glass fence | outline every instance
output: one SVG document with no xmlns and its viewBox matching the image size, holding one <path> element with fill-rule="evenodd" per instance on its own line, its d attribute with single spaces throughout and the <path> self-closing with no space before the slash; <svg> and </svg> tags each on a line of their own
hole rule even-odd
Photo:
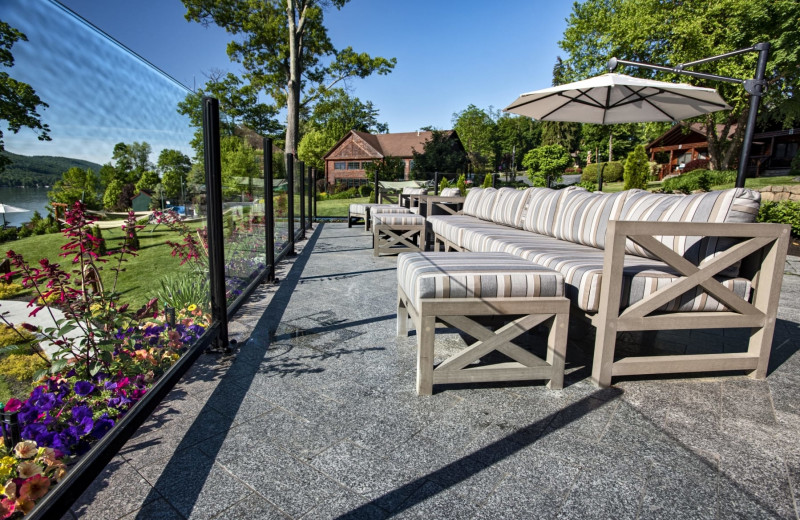
<svg viewBox="0 0 800 520">
<path fill-rule="evenodd" d="M 292 244 L 310 224 L 308 170 L 293 162 L 287 171 L 287 157 L 269 140 L 223 116 L 216 121 L 219 138 L 205 142 L 209 127 L 203 125 L 203 99 L 57 2 L 50 0 L 3 0 L 2 20 L 28 37 L 13 46 L 14 64 L 8 75 L 31 86 L 49 107 L 41 111 L 43 123 L 49 125 L 51 141 L 39 141 L 32 132 L 5 135 L 5 146 L 13 163 L 3 177 L 40 187 L 42 219 L 4 228 L 0 254 L 15 251 L 10 268 L 16 272 L 0 300 L 36 301 L 36 290 L 22 283 L 25 265 L 38 265 L 43 254 L 52 263 L 69 263 L 59 256 L 62 244 L 73 244 L 72 257 L 84 282 L 63 293 L 43 293 L 37 304 L 63 311 L 67 322 L 45 324 L 25 336 L 32 319 L 17 312 L 4 316 L 24 340 L 15 354 L 34 356 L 48 372 L 34 397 L 26 385 L 9 387 L 0 380 L 0 417 L 7 456 L 21 440 L 60 450 L 64 466 L 48 465 L 53 487 L 38 501 L 30 518 L 40 518 L 69 507 L 206 347 L 227 334 L 227 319 L 262 280 L 274 276 L 274 263 L 292 251 Z M 51 393 L 62 407 L 103 406 L 91 412 L 92 428 L 77 431 L 69 413 L 40 422 L 49 412 L 40 408 L 42 393 Z M 211 149 L 220 160 L 220 171 L 210 175 L 205 152 Z M 49 335 L 62 342 L 38 345 L 46 327 L 56 327 Z M 224 285 L 224 308 L 221 312 L 210 304 Z M 210 270 L 221 257 L 223 278 L 220 283 Z M 210 216 L 221 210 L 221 231 Z M 95 351 L 81 334 L 99 341 Z M 61 340 L 69 327 L 75 339 Z M 92 334 L 80 324 L 92 322 Z M 0 314 L 11 305 L 1 301 Z M 3 348 L 0 361 L 9 354 Z"/>
</svg>

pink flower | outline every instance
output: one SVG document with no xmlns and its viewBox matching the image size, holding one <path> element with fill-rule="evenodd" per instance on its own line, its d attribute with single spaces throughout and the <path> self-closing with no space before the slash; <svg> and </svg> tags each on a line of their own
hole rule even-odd
<svg viewBox="0 0 800 520">
<path fill-rule="evenodd" d="M 15 504 L 14 500 L 8 499 L 2 499 L 0 502 L 0 519 L 4 520 L 10 517 L 14 514 L 15 510 Z"/>
<path fill-rule="evenodd" d="M 10 398 L 6 403 L 4 407 L 4 412 L 15 412 L 21 407 L 23 403 L 19 400 L 15 398 Z"/>
<path fill-rule="evenodd" d="M 19 494 L 21 499 L 27 499 L 33 501 L 37 500 L 44 496 L 48 491 L 50 487 L 50 479 L 42 475 L 36 475 L 31 477 L 24 482 L 20 488 Z"/>
</svg>

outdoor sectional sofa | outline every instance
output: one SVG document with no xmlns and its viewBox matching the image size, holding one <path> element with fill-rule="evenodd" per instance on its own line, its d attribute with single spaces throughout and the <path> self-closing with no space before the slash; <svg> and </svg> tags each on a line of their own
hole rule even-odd
<svg viewBox="0 0 800 520">
<path fill-rule="evenodd" d="M 609 386 L 613 376 L 645 374 L 720 371 L 747 371 L 754 378 L 765 378 L 772 340 L 790 227 L 786 225 L 755 223 L 760 203 L 760 193 L 742 188 L 689 195 L 662 194 L 636 190 L 614 193 L 594 193 L 578 188 L 563 189 L 531 188 L 526 190 L 474 188 L 468 193 L 461 215 L 428 216 L 428 223 L 434 233 L 436 250 L 482 252 L 507 252 L 564 274 L 566 296 L 570 299 L 573 311 L 582 311 L 596 328 L 592 379 L 600 386 Z M 629 331 L 730 328 L 750 328 L 750 338 L 746 352 L 627 357 L 614 360 L 617 332 Z"/>
</svg>

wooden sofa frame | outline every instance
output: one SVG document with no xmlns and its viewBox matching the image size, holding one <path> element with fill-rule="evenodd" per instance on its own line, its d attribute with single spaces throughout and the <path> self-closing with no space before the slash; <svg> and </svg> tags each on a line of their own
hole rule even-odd
<svg viewBox="0 0 800 520">
<path fill-rule="evenodd" d="M 597 313 L 586 313 L 596 329 L 592 379 L 600 387 L 610 386 L 613 376 L 745 370 L 751 378 L 761 379 L 765 377 L 772 343 L 785 261 L 790 235 L 790 226 L 774 224 L 697 223 L 609 221 L 606 236 L 599 309 Z M 747 352 L 687 355 L 639 356 L 614 360 L 617 332 L 629 331 L 702 329 L 710 328 L 751 328 Z M 632 240 L 684 276 L 619 312 L 623 287 L 623 266 L 627 239 Z M 740 238 L 740 242 L 698 267 L 657 240 L 655 236 L 695 236 Z M 660 307 L 698 286 L 726 306 L 728 311 L 702 312 L 658 312 Z M 743 300 L 713 277 L 741 259 L 742 275 L 752 280 L 752 301 Z M 435 250 L 442 242 L 446 251 L 464 249 L 436 234 Z"/>
</svg>

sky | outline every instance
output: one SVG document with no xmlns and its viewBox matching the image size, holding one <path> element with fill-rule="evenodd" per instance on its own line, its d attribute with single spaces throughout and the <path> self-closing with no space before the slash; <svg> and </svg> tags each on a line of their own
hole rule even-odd
<svg viewBox="0 0 800 520">
<path fill-rule="evenodd" d="M 354 50 L 398 60 L 394 71 L 388 75 L 351 80 L 348 85 L 352 95 L 373 103 L 379 112 L 378 120 L 387 123 L 391 132 L 409 132 L 428 125 L 443 129 L 452 128 L 453 115 L 473 104 L 481 108 L 503 108 L 522 93 L 550 86 L 556 57 L 565 55 L 558 46 L 572 8 L 570 1 L 508 0 L 493 2 L 473 0 L 352 0 L 340 10 L 331 7 L 325 14 L 325 23 L 335 48 L 352 46 Z M 220 28 L 186 21 L 184 5 L 178 0 L 61 0 L 65 6 L 189 89 L 202 86 L 212 70 L 242 73 L 241 65 L 230 61 L 226 53 L 226 45 L 233 37 Z M 50 70 L 65 61 L 60 56 L 50 59 L 38 49 L 17 60 L 11 76 L 18 79 L 35 78 L 31 83 L 38 92 L 46 90 L 50 95 L 58 86 L 35 74 L 44 60 Z M 52 3 L 48 0 L 3 0 L 12 13 L 9 22 L 19 21 L 24 32 L 49 32 L 28 14 L 32 5 L 44 10 Z M 121 100 L 103 91 L 108 88 L 85 77 L 85 86 L 71 85 L 70 95 L 89 104 L 99 99 Z M 7 148 L 13 152 L 16 144 L 22 153 L 40 150 L 42 145 L 31 142 L 26 149 L 20 143 L 32 141 L 31 136 L 15 138 L 7 133 Z M 43 114 L 45 121 L 61 124 L 53 103 Z M 135 110 L 135 103 L 119 103 L 118 111 Z M 30 42 L 17 44 L 12 51 L 18 57 L 18 48 L 36 43 L 29 33 Z M 105 152 L 97 151 L 94 159 L 101 160 Z M 18 77 L 17 71 L 27 70 L 25 77 Z M 69 71 L 73 77 L 81 71 Z"/>
</svg>

